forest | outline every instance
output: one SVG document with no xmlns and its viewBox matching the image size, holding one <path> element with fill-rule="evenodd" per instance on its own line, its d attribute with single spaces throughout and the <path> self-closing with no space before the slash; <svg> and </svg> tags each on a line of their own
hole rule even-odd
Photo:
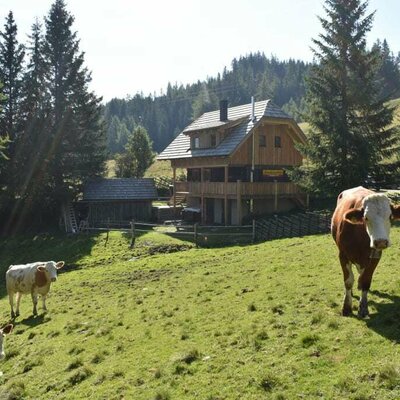
<svg viewBox="0 0 400 400">
<path fill-rule="evenodd" d="M 300 60 L 280 60 L 274 56 L 268 57 L 263 53 L 259 52 L 234 59 L 229 66 L 215 76 L 186 86 L 169 83 L 165 92 L 158 95 L 146 95 L 139 93 L 123 99 L 114 98 L 105 105 L 105 118 L 107 122 L 108 148 L 111 154 L 123 151 L 127 138 L 137 124 L 143 125 L 148 130 L 155 152 L 161 152 L 183 128 L 204 112 L 218 109 L 219 100 L 226 98 L 231 106 L 249 103 L 252 95 L 257 100 L 271 99 L 286 112 L 298 121 L 302 121 L 306 106 L 304 98 L 306 90 L 307 78 L 313 65 Z M 377 40 L 373 47 L 379 53 L 379 63 L 376 79 L 380 81 L 380 98 L 389 100 L 400 96 L 400 55 L 392 52 L 386 40 Z"/>
</svg>

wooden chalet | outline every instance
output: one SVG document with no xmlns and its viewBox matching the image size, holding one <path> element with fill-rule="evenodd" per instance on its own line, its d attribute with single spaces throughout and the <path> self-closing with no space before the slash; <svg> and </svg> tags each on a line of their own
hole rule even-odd
<svg viewBox="0 0 400 400">
<path fill-rule="evenodd" d="M 302 157 L 294 143 L 305 143 L 306 137 L 295 121 L 269 100 L 229 108 L 226 100 L 220 102 L 220 110 L 205 113 L 184 129 L 157 158 L 161 160 L 170 160 L 173 171 L 174 180 L 173 201 L 185 195 L 189 209 L 199 211 L 202 223 L 233 225 L 241 225 L 245 216 L 288 211 L 306 203 L 306 197 L 294 183 L 290 181 L 285 171 L 287 167 L 296 166 L 302 164 Z M 183 182 L 175 180 L 177 168 L 185 168 L 187 172 L 187 180 Z"/>
<path fill-rule="evenodd" d="M 83 189 L 83 197 L 79 204 L 78 209 L 82 215 L 81 218 L 85 219 L 91 227 L 101 226 L 110 223 L 125 224 L 131 220 L 142 221 L 147 221 L 151 220 L 152 214 L 152 201 L 158 198 L 157 191 L 153 179 L 147 178 L 138 179 L 134 178 L 115 178 L 111 179 L 97 179 L 87 182 Z"/>
</svg>

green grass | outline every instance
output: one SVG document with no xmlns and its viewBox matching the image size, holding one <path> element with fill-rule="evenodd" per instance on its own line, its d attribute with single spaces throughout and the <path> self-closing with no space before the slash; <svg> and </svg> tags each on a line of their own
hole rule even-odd
<svg viewBox="0 0 400 400">
<path fill-rule="evenodd" d="M 137 240 L 137 250 L 129 250 L 129 237 L 113 232 L 105 246 L 105 236 L 53 237 L 49 236 L 3 240 L 0 244 L 0 271 L 2 277 L 9 263 L 43 259 L 67 260 L 65 270 L 53 286 L 47 304 L 49 312 L 31 318 L 32 305 L 29 296 L 22 296 L 21 312 L 15 330 L 6 340 L 6 359 L 1 362 L 0 399 L 214 399 L 400 399 L 400 283 L 396 273 L 400 256 L 400 228 L 395 227 L 392 234 L 393 246 L 384 255 L 375 275 L 370 300 L 370 320 L 340 317 L 343 288 L 336 248 L 329 235 L 279 240 L 255 245 L 208 249 L 195 249 L 189 244 L 155 234 L 144 235 Z M 3 284 L 0 288 L 0 317 L 4 324 L 9 318 L 8 303 Z M 158 254 L 154 249 L 165 250 L 166 245 L 183 251 Z"/>
</svg>

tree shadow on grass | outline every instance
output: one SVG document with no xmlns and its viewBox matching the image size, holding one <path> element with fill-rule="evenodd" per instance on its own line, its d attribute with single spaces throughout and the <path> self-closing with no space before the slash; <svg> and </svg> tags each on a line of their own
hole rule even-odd
<svg viewBox="0 0 400 400">
<path fill-rule="evenodd" d="M 33 236 L 21 236 L 13 238 L 7 238 L 0 240 L 0 299 L 7 295 L 5 284 L 5 273 L 10 265 L 23 264 L 38 261 L 43 261 L 52 260 L 57 261 L 64 260 L 66 264 L 63 269 L 58 272 L 65 273 L 71 270 L 76 269 L 78 260 L 91 253 L 93 247 L 96 243 L 96 239 L 99 234 L 81 235 L 75 235 L 67 236 L 63 234 L 49 235 L 51 234 L 45 234 Z"/>
<path fill-rule="evenodd" d="M 372 299 L 369 300 L 369 304 L 375 307 L 377 313 L 371 314 L 370 318 L 365 321 L 368 327 L 383 337 L 396 343 L 400 343 L 400 297 L 379 291 L 374 290 L 370 293 L 386 301 L 382 302 L 377 302 Z"/>
</svg>

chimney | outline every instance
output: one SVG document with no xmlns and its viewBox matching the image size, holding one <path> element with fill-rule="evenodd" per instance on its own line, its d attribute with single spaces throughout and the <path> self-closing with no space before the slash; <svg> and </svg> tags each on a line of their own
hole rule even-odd
<svg viewBox="0 0 400 400">
<path fill-rule="evenodd" d="M 228 100 L 221 100 L 220 103 L 220 121 L 227 121 L 228 119 Z"/>
</svg>

